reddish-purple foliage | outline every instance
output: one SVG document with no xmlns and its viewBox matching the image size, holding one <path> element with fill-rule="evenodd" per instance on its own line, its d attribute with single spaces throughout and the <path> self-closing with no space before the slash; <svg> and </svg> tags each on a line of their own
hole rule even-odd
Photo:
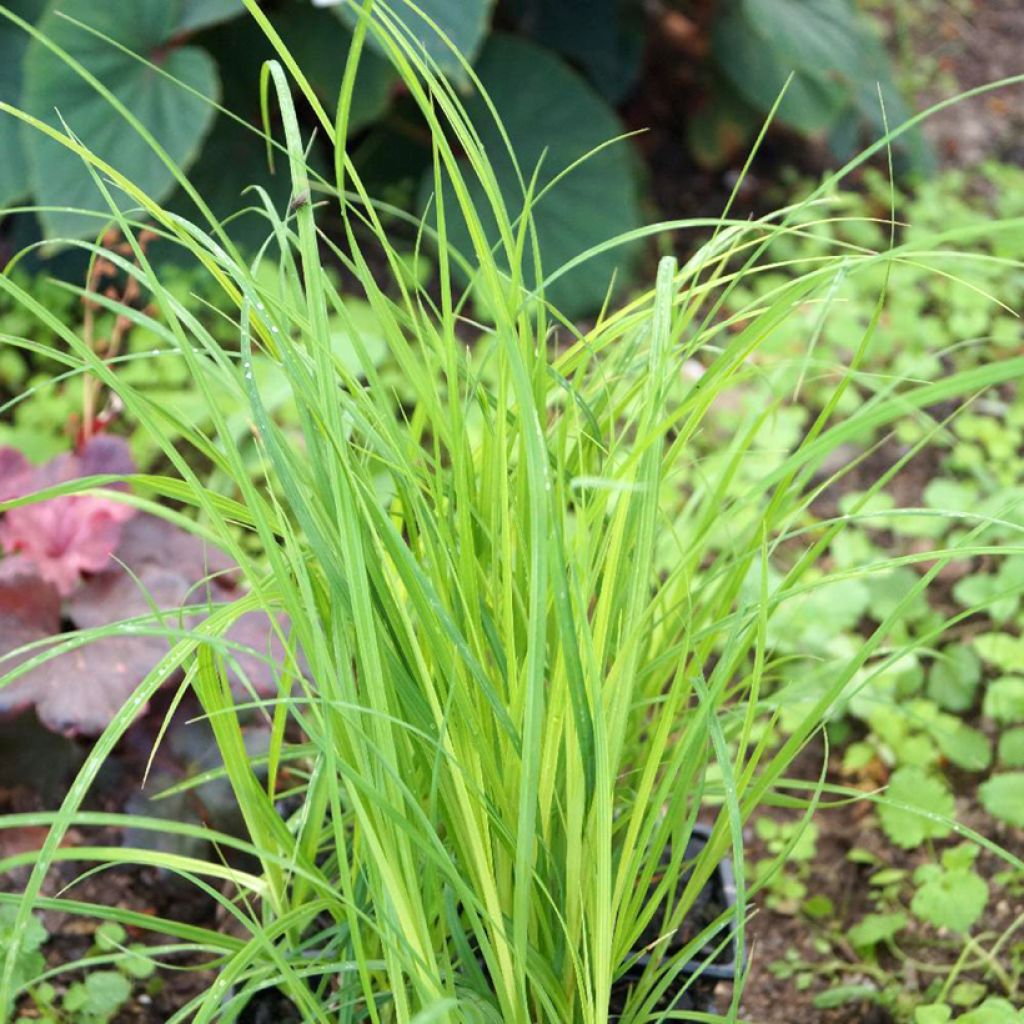
<svg viewBox="0 0 1024 1024">
<path fill-rule="evenodd" d="M 122 524 L 134 515 L 134 509 L 111 499 L 83 494 L 69 494 L 9 510 L 0 523 L 0 547 L 6 555 L 16 554 L 33 565 L 39 576 L 51 583 L 65 596 L 74 590 L 84 572 L 98 572 L 108 567 L 110 557 L 120 541 Z M 61 455 L 42 467 L 30 467 L 18 453 L 7 448 L 0 452 L 0 499 L 10 500 L 81 477 L 112 474 L 129 475 L 135 471 L 126 442 L 119 438 L 99 436 L 93 439 L 78 453 Z"/>
<path fill-rule="evenodd" d="M 120 540 L 122 524 L 134 514 L 134 509 L 109 499 L 84 495 L 68 495 L 10 510 L 0 524 L 0 546 L 6 554 L 17 554 L 34 566 L 39 576 L 54 585 L 63 596 L 71 594 L 79 583 L 82 573 L 101 571 L 106 568 Z"/>
<path fill-rule="evenodd" d="M 0 516 L 0 546 L 8 556 L 0 561 L 0 677 L 58 644 L 62 617 L 79 629 L 99 629 L 130 619 L 149 619 L 140 629 L 117 632 L 55 654 L 0 688 L 0 716 L 33 707 L 45 726 L 66 734 L 94 735 L 103 729 L 168 650 L 176 631 L 189 629 L 202 620 L 206 611 L 240 596 L 238 568 L 223 551 L 156 516 L 136 513 L 130 506 L 102 496 L 70 494 L 20 506 Z M 116 437 L 96 437 L 79 452 L 60 456 L 44 466 L 32 467 L 12 449 L 0 449 L 0 501 L 23 497 L 41 489 L 86 476 L 128 476 L 135 472 L 126 443 Z M 285 650 L 269 617 L 260 611 L 243 615 L 226 633 L 228 675 L 239 698 L 276 693 Z M 276 627 L 287 633 L 288 621 L 279 616 Z M 31 643 L 37 647 L 13 654 Z"/>
<path fill-rule="evenodd" d="M 3 446 L 0 450 L 0 502 L 12 500 L 25 494 L 31 486 L 28 482 L 31 470 L 30 465 L 21 453 L 14 449 Z"/>
</svg>

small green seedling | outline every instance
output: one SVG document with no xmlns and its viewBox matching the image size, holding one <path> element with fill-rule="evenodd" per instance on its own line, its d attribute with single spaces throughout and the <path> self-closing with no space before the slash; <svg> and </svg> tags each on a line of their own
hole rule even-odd
<svg viewBox="0 0 1024 1024">
<path fill-rule="evenodd" d="M 827 917 L 832 911 L 831 902 L 826 897 L 807 897 L 807 880 L 817 847 L 818 828 L 814 823 L 801 821 L 781 822 L 764 816 L 756 820 L 755 830 L 769 855 L 755 864 L 755 876 L 765 882 L 767 890 L 766 905 L 778 913 L 795 914 L 801 911 L 814 918 Z"/>
<path fill-rule="evenodd" d="M 152 978 L 156 965 L 145 953 L 145 947 L 138 944 L 125 945 L 128 937 L 124 927 L 114 922 L 105 922 L 96 929 L 94 944 L 85 958 L 97 960 L 97 969 L 88 969 L 82 978 L 71 983 L 61 992 L 52 982 L 44 981 L 33 985 L 30 980 L 41 973 L 44 965 L 39 949 L 49 936 L 37 918 L 32 918 L 36 928 L 34 938 L 38 943 L 32 955 L 31 971 L 26 973 L 24 981 L 35 1010 L 35 1015 L 18 1017 L 17 1024 L 108 1024 L 130 1000 L 137 981 Z"/>
</svg>

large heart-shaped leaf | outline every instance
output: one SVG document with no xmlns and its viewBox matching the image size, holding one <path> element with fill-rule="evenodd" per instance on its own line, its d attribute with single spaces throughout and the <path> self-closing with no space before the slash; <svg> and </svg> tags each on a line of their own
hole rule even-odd
<svg viewBox="0 0 1024 1024">
<path fill-rule="evenodd" d="M 955 812 L 954 798 L 942 781 L 926 774 L 922 769 L 915 767 L 901 767 L 892 774 L 885 800 L 878 805 L 878 816 L 883 829 L 893 843 L 905 849 L 917 847 L 928 838 L 943 838 L 950 833 L 952 827 L 937 818 L 952 818 Z M 916 808 L 923 812 L 919 814 L 906 808 Z"/>
<path fill-rule="evenodd" d="M 619 103 L 639 77 L 646 39 L 644 10 L 640 4 L 625 4 L 617 0 L 510 0 L 506 5 L 515 17 L 517 30 L 537 42 L 567 57 L 583 70 L 596 89 L 612 103 Z"/>
<path fill-rule="evenodd" d="M 28 167 L 25 150 L 27 134 L 19 120 L 7 114 L 0 115 L 0 207 L 27 195 L 30 190 Z M 0 15 L 0 101 L 16 105 L 20 102 L 22 91 L 22 63 L 30 36 L 16 24 Z M 47 0 L 8 0 L 6 7 L 12 13 L 30 22 L 35 22 L 42 13 Z"/>
<path fill-rule="evenodd" d="M 13 508 L 0 518 L 0 550 L 30 567 L 32 573 L 54 585 L 62 595 L 70 594 L 78 584 L 81 573 L 103 569 L 120 541 L 122 524 L 132 517 L 134 510 L 109 498 L 85 494 L 70 494 L 32 504 Z M 135 471 L 127 443 L 121 438 L 100 435 L 91 439 L 79 451 L 63 453 L 42 466 L 32 467 L 12 449 L 0 449 L 0 501 L 19 498 L 48 487 L 78 478 L 103 475 L 129 475 Z M 0 566 L 0 575 L 10 577 L 12 560 L 7 558 Z"/>
<path fill-rule="evenodd" d="M 242 0 L 181 0 L 181 11 L 177 26 L 178 32 L 192 32 L 239 16 L 245 13 L 246 9 Z"/>
<path fill-rule="evenodd" d="M 853 89 L 848 76 L 857 73 L 859 54 L 858 43 L 861 35 L 854 13 L 845 0 L 732 0 L 715 24 L 714 41 L 717 63 L 739 93 L 761 111 L 767 111 L 786 87 L 786 96 L 778 112 L 779 119 L 801 131 L 814 132 L 827 128 L 852 97 Z"/>
<path fill-rule="evenodd" d="M 222 115 L 209 135 L 201 153 L 189 172 L 189 179 L 217 217 L 230 221 L 227 229 L 236 243 L 251 250 L 263 242 L 271 228 L 261 213 L 248 212 L 239 217 L 233 216 L 260 205 L 254 193 L 245 191 L 252 185 L 264 189 L 279 212 L 283 213 L 292 193 L 287 167 L 279 160 L 274 174 L 269 169 L 262 134 Z M 274 13 L 274 27 L 328 111 L 333 116 L 352 36 L 348 28 L 328 12 L 316 10 L 304 2 L 284 6 Z M 254 127 L 260 127 L 259 86 L 262 64 L 276 53 L 259 26 L 249 18 L 218 27 L 204 35 L 204 44 L 216 59 L 223 78 L 224 106 Z M 378 119 L 388 108 L 396 75 L 390 65 L 373 51 L 362 51 L 349 119 L 349 130 L 355 132 Z M 190 198 L 182 190 L 167 203 L 170 209 L 191 219 L 199 214 Z M 309 162 L 312 170 L 327 171 L 320 149 L 312 148 Z"/>
<path fill-rule="evenodd" d="M 198 49 L 171 45 L 181 21 L 181 0 L 134 0 L 129 4 L 96 3 L 91 0 L 57 0 L 40 21 L 40 30 L 108 88 L 119 99 L 178 166 L 186 167 L 197 153 L 214 111 L 201 97 L 216 97 L 219 89 L 215 66 L 208 54 Z M 140 134 L 135 131 L 87 81 L 42 43 L 33 39 L 25 56 L 23 105 L 31 114 L 60 128 L 62 119 L 82 142 L 156 200 L 166 197 L 175 184 L 174 174 Z M 48 237 L 69 237 L 96 233 L 97 221 L 74 210 L 107 212 L 108 207 L 82 161 L 69 150 L 38 132 L 30 132 L 28 149 L 31 184 L 37 200 L 43 207 L 58 207 L 40 214 Z M 156 65 L 152 68 L 67 19 L 73 18 Z M 135 204 L 115 192 L 115 199 L 127 208 Z M 199 94 L 188 93 L 177 81 Z"/>
<path fill-rule="evenodd" d="M 873 33 L 851 0 L 728 0 L 713 30 L 716 63 L 741 96 L 762 112 L 767 112 L 785 89 L 785 96 L 776 115 L 780 121 L 804 133 L 829 131 L 829 141 L 837 155 L 848 156 L 859 146 L 862 126 L 866 125 L 879 134 L 885 129 L 886 117 L 891 128 L 901 124 L 910 114 L 893 80 L 889 58 L 879 38 Z M 911 132 L 899 141 L 904 152 L 918 169 L 928 168 L 931 157 L 920 133 Z"/>
<path fill-rule="evenodd" d="M 293 0 L 273 12 L 273 27 L 333 117 L 352 38 L 350 30 L 329 12 L 316 10 L 306 3 Z M 204 44 L 214 56 L 223 74 L 224 104 L 232 112 L 249 119 L 252 124 L 260 126 L 259 85 L 263 64 L 277 54 L 257 23 L 251 18 L 218 28 L 204 35 Z M 386 110 L 397 75 L 389 63 L 373 52 L 363 49 L 353 94 L 349 128 L 355 131 L 378 119 Z M 266 166 L 265 147 L 260 136 L 251 136 L 261 164 Z M 251 176 L 257 168 L 245 168 Z"/>
<path fill-rule="evenodd" d="M 167 651 L 168 643 L 156 637 L 114 635 L 94 640 L 71 651 L 60 653 L 15 680 L 10 686 L 12 707 L 34 704 L 39 719 L 47 728 L 64 735 L 98 735 L 118 713 L 145 677 Z"/>
<path fill-rule="evenodd" d="M 540 164 L 537 188 L 542 188 L 573 163 L 623 132 L 613 112 L 578 75 L 551 53 L 523 40 L 497 34 L 488 42 L 477 68 L 481 81 L 496 106 L 526 181 Z M 545 277 L 588 249 L 637 226 L 640 221 L 631 150 L 622 142 L 602 149 L 572 170 L 532 207 Z M 579 316 L 600 307 L 613 276 L 629 266 L 630 252 L 615 250 L 599 255 L 555 281 L 545 296 L 568 316 Z M 480 96 L 471 98 L 466 107 L 490 158 L 508 210 L 514 218 L 523 208 L 523 189 L 498 129 Z M 462 253 L 471 256 L 469 233 L 454 208 L 448 210 L 450 240 Z M 470 193 L 486 224 L 487 201 L 481 184 L 470 179 Z M 424 205 L 433 187 L 431 174 L 423 182 Z M 537 276 L 528 272 L 527 279 L 533 285 Z"/>
<path fill-rule="evenodd" d="M 413 37 L 422 44 L 426 52 L 446 74 L 462 77 L 462 66 L 447 43 L 452 44 L 466 60 L 471 62 L 479 51 L 487 34 L 494 0 L 415 0 L 415 5 L 399 0 L 392 8 Z M 357 22 L 362 5 L 361 0 L 314 0 L 315 5 L 321 7 L 334 7 L 342 18 L 352 26 Z M 371 35 L 370 45 L 379 49 L 378 45 Z"/>
</svg>

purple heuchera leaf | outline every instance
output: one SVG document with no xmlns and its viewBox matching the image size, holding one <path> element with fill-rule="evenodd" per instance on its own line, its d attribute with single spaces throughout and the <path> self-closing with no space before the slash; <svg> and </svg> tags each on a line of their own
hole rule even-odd
<svg viewBox="0 0 1024 1024">
<path fill-rule="evenodd" d="M 8 511 L 0 517 L 0 548 L 8 554 L 0 561 L 0 677 L 28 659 L 28 654 L 12 654 L 18 647 L 52 638 L 54 646 L 61 639 L 61 614 L 81 629 L 103 628 L 131 618 L 148 618 L 161 612 L 163 625 L 171 630 L 194 627 L 205 616 L 196 613 L 196 606 L 212 608 L 239 595 L 240 570 L 224 552 L 157 516 L 136 514 L 132 508 L 104 496 L 70 494 Z M 153 635 L 114 633 L 74 649 L 62 651 L 0 688 L 0 714 L 16 713 L 33 706 L 47 728 L 69 735 L 99 734 L 169 648 L 170 638 L 160 635 L 161 616 L 154 618 Z M 5 501 L 83 476 L 129 476 L 134 470 L 126 444 L 120 438 L 96 437 L 80 453 L 66 454 L 41 467 L 32 467 L 16 451 L 0 449 L 0 493 Z M 226 634 L 229 678 L 239 699 L 277 693 L 279 671 L 286 652 L 266 612 L 248 612 Z M 279 615 L 275 623 L 287 635 L 289 622 Z M 180 609 L 193 606 L 186 618 Z"/>
<path fill-rule="evenodd" d="M 96 496 L 72 494 L 9 510 L 0 522 L 0 546 L 7 555 L 15 554 L 33 564 L 39 576 L 56 586 L 65 597 L 74 591 L 82 574 L 98 572 L 108 567 L 110 557 L 120 542 L 122 525 L 135 515 L 135 510 L 114 500 Z M 0 450 L 0 499 L 7 500 L 80 477 L 106 474 L 127 475 L 135 471 L 126 442 L 120 438 L 101 436 L 90 440 L 78 454 L 65 454 L 38 468 L 29 467 L 20 456 L 9 449 Z"/>
<path fill-rule="evenodd" d="M 279 681 L 285 660 L 285 650 L 274 624 L 264 611 L 253 611 L 244 614 L 225 632 L 224 639 L 230 646 L 225 650 L 227 675 L 233 692 L 237 699 L 244 701 L 252 700 L 254 695 L 263 697 L 276 695 L 279 690 Z M 286 638 L 290 627 L 289 619 L 281 614 L 276 617 L 276 626 Z M 299 670 L 305 671 L 304 660 L 299 656 Z"/>
<path fill-rule="evenodd" d="M 8 501 L 26 494 L 31 485 L 30 481 L 31 471 L 30 465 L 20 452 L 8 447 L 1 447 L 0 452 L 0 501 Z"/>
<path fill-rule="evenodd" d="M 218 605 L 237 596 L 238 568 L 224 551 L 156 516 L 142 513 L 125 525 L 121 545 L 109 570 L 86 579 L 65 603 L 65 613 L 79 628 L 94 628 L 151 614 L 155 607 L 166 614 L 169 628 L 191 628 L 201 623 L 206 616 L 191 614 L 184 624 L 177 612 L 184 606 Z M 228 675 L 235 693 L 242 699 L 252 699 L 251 689 L 263 696 L 276 694 L 280 666 L 285 661 L 285 651 L 268 615 L 260 610 L 244 614 L 225 633 Z M 289 624 L 285 617 L 279 616 L 276 623 L 287 636 Z"/>
<path fill-rule="evenodd" d="M 33 564 L 40 577 L 54 585 L 62 595 L 69 595 L 76 588 L 82 572 L 99 572 L 108 566 L 110 557 L 119 543 L 122 524 L 134 514 L 134 509 L 108 499 L 84 495 L 69 495 L 10 510 L 0 524 L 0 544 L 6 554 L 19 554 Z"/>
<path fill-rule="evenodd" d="M 167 650 L 167 642 L 158 637 L 112 635 L 98 639 L 49 660 L 25 677 L 33 684 L 33 698 L 38 719 L 51 730 L 70 736 L 78 735 L 93 736 L 102 732 Z M 146 710 L 144 705 L 137 710 L 140 715 Z"/>
<path fill-rule="evenodd" d="M 0 583 L 0 679 L 38 652 L 26 653 L 12 653 L 29 644 L 44 640 L 60 629 L 60 598 L 53 586 L 32 575 L 22 576 L 9 569 Z M 16 713 L 35 702 L 31 671 L 0 688 L 0 714 Z M 7 560 L 2 565 L 7 568 Z"/>
<path fill-rule="evenodd" d="M 122 438 L 110 435 L 97 435 L 83 446 L 77 456 L 76 477 L 97 476 L 105 475 L 130 476 L 137 471 L 128 443 Z M 123 483 L 111 486 L 124 486 Z"/>
</svg>

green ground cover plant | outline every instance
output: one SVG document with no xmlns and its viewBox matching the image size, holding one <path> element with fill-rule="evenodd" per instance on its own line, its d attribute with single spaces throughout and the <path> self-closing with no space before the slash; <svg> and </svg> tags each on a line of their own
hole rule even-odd
<svg viewBox="0 0 1024 1024">
<path fill-rule="evenodd" d="M 30 1021 L 41 1021 L 45 1024 L 108 1024 L 129 1000 L 136 985 L 152 977 L 156 967 L 144 945 L 129 943 L 125 928 L 114 922 L 106 922 L 97 929 L 93 946 L 78 966 L 84 973 L 81 980 L 71 983 L 59 998 L 55 987 L 46 980 L 39 980 L 43 973 L 43 959 L 40 950 L 47 937 L 45 928 L 37 918 L 32 917 L 22 955 L 28 959 L 32 984 L 28 995 L 34 1010 L 31 1016 L 18 1017 L 15 1024 L 26 1024 Z M 13 921 L 12 907 L 4 907 L 0 921 Z"/>
<path fill-rule="evenodd" d="M 828 187 L 766 219 L 660 224 L 616 239 L 623 247 L 662 230 L 712 229 L 711 237 L 684 266 L 664 258 L 654 288 L 605 307 L 591 327 L 579 328 L 549 298 L 574 266 L 606 255 L 604 243 L 553 265 L 544 261 L 532 208 L 573 178 L 572 166 L 553 178 L 484 140 L 505 138 L 482 89 L 471 108 L 386 2 L 365 5 L 335 102 L 326 108 L 258 4 L 245 6 L 278 51 L 262 77 L 263 112 L 281 111 L 269 149 L 290 187 L 286 202 L 254 192 L 266 237 L 255 258 L 244 256 L 170 153 L 100 81 L 89 83 L 146 143 L 202 216 L 185 218 L 79 139 L 6 102 L 0 109 L 78 157 L 109 206 L 90 238 L 62 240 L 111 267 L 138 292 L 85 289 L 90 303 L 160 341 L 145 360 L 184 368 L 201 415 L 162 400 L 11 274 L 0 277 L 0 290 L 49 333 L 44 354 L 116 404 L 156 457 L 139 473 L 91 474 L 4 499 L 2 513 L 85 494 L 167 520 L 236 567 L 246 586 L 232 595 L 195 590 L 180 601 L 72 635 L 71 645 L 142 635 L 162 640 L 163 654 L 101 732 L 57 813 L 7 816 L 3 827 L 49 826 L 42 851 L 3 858 L 0 869 L 32 865 L 23 893 L 0 896 L 9 925 L 0 989 L 3 1012 L 32 995 L 37 909 L 59 909 L 161 936 L 152 957 L 172 965 L 186 955 L 217 972 L 212 985 L 174 1013 L 171 1022 L 233 1021 L 257 992 L 280 988 L 308 1021 L 598 1023 L 683 1020 L 690 962 L 732 942 L 743 957 L 747 902 L 772 885 L 772 870 L 743 870 L 744 825 L 773 802 L 813 810 L 829 789 L 787 778 L 792 762 L 863 687 L 921 647 L 900 628 L 948 564 L 995 554 L 991 528 L 1006 529 L 997 553 L 1020 555 L 1019 524 L 972 510 L 938 508 L 958 529 L 904 555 L 834 564 L 831 549 L 872 511 L 887 477 L 866 484 L 852 507 L 821 520 L 815 504 L 858 462 L 830 464 L 838 451 L 909 420 L 931 438 L 939 411 L 1019 379 L 1024 358 L 977 362 L 926 381 L 899 371 L 852 403 L 899 271 L 953 254 L 961 266 L 988 265 L 976 248 L 1020 226 L 1012 220 L 950 227 L 906 239 L 892 234 L 815 258 L 762 293 L 743 292 L 772 247 L 820 222 Z M 244 826 L 240 836 L 143 814 L 83 811 L 83 802 L 105 761 L 146 703 L 169 681 L 197 696 L 222 761 L 190 784 L 230 783 Z M 399 212 L 369 196 L 345 146 L 361 52 L 374 41 L 429 124 L 435 164 L 420 240 L 437 254 L 429 282 L 392 243 L 383 216 Z M 848 363 L 803 423 L 775 397 L 714 446 L 715 410 L 743 394 L 763 348 L 788 337 L 810 303 L 829 311 L 841 282 L 865 278 L 876 296 Z M 233 926 L 222 930 L 41 893 L 49 869 L 59 861 L 160 866 L 207 894 Z M 68 829 L 112 826 L 215 843 L 218 860 L 138 845 L 62 847 Z M 828 594 L 913 567 L 854 643 L 829 648 L 854 617 Z M 143 234 L 175 248 L 219 291 L 213 320 L 153 266 Z M 737 905 L 692 933 L 681 929 L 718 860 L 730 852 L 737 864 Z M 1020 870 L 1019 859 L 899 791 L 880 805 L 923 831 L 959 831 Z M 311 167 L 292 94 L 297 88 L 333 148 L 327 172 Z M 232 628 L 254 611 L 272 623 L 277 648 L 232 640 Z M 7 688 L 53 657 L 44 640 L 17 649 Z M 243 656 L 255 656 L 272 676 L 269 693 L 246 684 Z M 701 855 L 685 854 L 698 816 L 713 826 Z M 941 609 L 925 636 L 936 643 L 962 614 Z M 829 669 L 790 680 L 786 667 L 826 655 Z M 812 331 L 796 364 L 810 378 L 820 331 Z M 772 835 L 777 870 L 801 836 Z M 269 735 L 257 759 L 245 742 L 254 719 Z M 325 205 L 341 218 L 340 237 L 317 229 Z M 791 608 L 814 601 L 809 639 Z M 67 63 L 60 42 L 33 33 L 35 43 Z M 939 871 L 970 873 L 966 856 L 952 855 Z M 30 330 L 4 344 L 33 353 Z M 737 1020 L 742 983 L 721 1017 Z M 945 879 L 921 875 L 918 895 Z"/>
<path fill-rule="evenodd" d="M 814 848 L 815 825 L 760 819 L 757 832 L 769 851 L 800 831 L 785 871 L 773 873 L 770 858 L 769 908 L 821 922 L 818 968 L 798 957 L 775 964 L 776 973 L 808 985 L 825 975 L 841 979 L 876 964 L 879 948 L 900 949 L 904 957 L 936 943 L 935 932 L 950 936 L 944 962 L 952 980 L 932 987 L 950 1012 L 982 1002 L 993 985 L 1000 998 L 1020 999 L 1021 942 L 988 928 L 985 917 L 998 902 L 1016 899 L 1019 875 L 999 872 L 992 887 L 973 868 L 976 848 L 933 845 L 950 838 L 955 784 L 973 811 L 982 809 L 1004 825 L 1020 827 L 1024 795 L 1019 757 L 1019 658 L 1021 563 L 1013 541 L 1020 522 L 1019 422 L 1022 397 L 1017 385 L 969 395 L 955 417 L 906 418 L 893 429 L 869 429 L 851 442 L 846 458 L 874 460 L 834 498 L 825 493 L 812 509 L 814 521 L 825 525 L 833 515 L 859 514 L 831 544 L 821 567 L 848 577 L 826 584 L 813 616 L 795 614 L 778 620 L 776 647 L 790 654 L 778 679 L 781 727 L 830 682 L 821 666 L 857 647 L 868 628 L 888 614 L 920 576 L 909 562 L 877 573 L 869 566 L 966 536 L 976 515 L 992 519 L 980 535 L 991 543 L 989 554 L 950 561 L 937 584 L 904 606 L 874 667 L 866 666 L 832 714 L 828 730 L 844 775 L 855 784 L 887 782 L 892 803 L 878 806 L 877 824 L 894 848 L 931 850 L 917 869 L 898 868 L 861 848 L 854 853 L 867 868 L 878 906 L 847 932 L 833 905 L 808 895 L 806 879 Z M 979 246 L 980 263 L 961 264 L 952 278 L 943 255 L 892 268 L 886 305 L 845 407 L 851 411 L 866 396 L 910 378 L 924 380 L 1014 357 L 1021 350 L 1022 332 L 1016 310 L 1024 296 L 1024 278 L 1014 258 L 1024 174 L 1014 166 L 989 164 L 972 177 L 954 170 L 896 200 L 901 238 L 1002 219 L 1005 226 Z M 756 460 L 785 457 L 814 411 L 825 407 L 876 313 L 878 280 L 838 273 L 825 301 L 805 303 L 800 314 L 761 349 L 757 371 L 744 386 L 741 400 L 757 405 L 784 398 Z M 829 216 L 772 243 L 766 272 L 748 275 L 731 301 L 753 304 L 830 251 L 882 246 L 890 226 L 882 220 L 893 197 L 889 183 L 870 173 L 862 190 L 834 194 Z M 908 1020 L 916 1005 L 899 973 L 877 968 L 871 994 Z M 835 984 L 826 998 L 862 1002 L 865 986 Z M 910 454 L 905 471 L 886 479 L 887 464 Z M 929 822 L 898 805 L 914 805 L 938 816 Z M 732 422 L 726 407 L 713 439 Z M 965 976 L 980 969 L 988 984 Z"/>
<path fill-rule="evenodd" d="M 1020 600 L 1024 576 L 1011 542 L 1020 519 L 1019 454 L 1023 397 L 1016 386 L 975 394 L 949 423 L 932 417 L 908 417 L 892 431 L 871 428 L 850 441 L 851 459 L 885 449 L 897 457 L 911 454 L 909 472 L 871 492 L 854 487 L 818 508 L 845 514 L 857 509 L 863 516 L 831 544 L 828 557 L 835 568 L 849 573 L 897 552 L 909 555 L 926 543 L 955 541 L 973 528 L 963 517 L 978 513 L 993 518 L 981 536 L 997 546 L 988 557 L 956 560 L 945 572 L 946 584 L 906 606 L 891 639 L 907 646 L 904 655 L 852 696 L 845 711 L 868 728 L 868 734 L 845 749 L 846 762 L 852 770 L 878 755 L 890 766 L 938 770 L 942 761 L 975 773 L 990 768 L 1000 748 L 1014 768 L 1018 703 Z M 887 303 L 844 408 L 907 379 L 926 380 L 1014 357 L 1022 345 L 1016 308 L 1024 297 L 1024 277 L 1014 259 L 1024 174 L 1015 166 L 989 165 L 971 186 L 963 172 L 950 172 L 897 202 L 906 238 L 959 225 L 969 229 L 994 218 L 1004 224 L 979 249 L 979 260 L 951 276 L 947 256 L 940 254 L 892 270 Z M 849 362 L 876 310 L 878 278 L 840 273 L 825 303 L 811 302 L 761 350 L 758 376 L 741 400 L 755 402 L 791 393 L 792 399 L 762 442 L 782 458 L 810 417 L 828 402 L 835 378 Z M 753 303 L 829 251 L 882 244 L 887 228 L 878 220 L 890 198 L 881 179 L 869 177 L 867 191 L 835 196 L 834 216 L 773 244 L 770 251 L 778 262 L 763 275 L 749 275 L 732 300 Z M 813 673 L 812 654 L 855 644 L 864 618 L 879 620 L 916 576 L 908 565 L 831 586 L 828 629 L 815 622 L 785 622 L 788 646 Z M 937 647 L 928 639 L 945 614 L 959 609 L 968 628 L 946 634 Z M 964 724 L 964 714 L 980 708 L 986 724 L 984 734 Z M 883 473 L 869 470 L 861 479 L 871 483 Z M 805 338 L 814 338 L 813 354 L 806 355 Z"/>
</svg>

